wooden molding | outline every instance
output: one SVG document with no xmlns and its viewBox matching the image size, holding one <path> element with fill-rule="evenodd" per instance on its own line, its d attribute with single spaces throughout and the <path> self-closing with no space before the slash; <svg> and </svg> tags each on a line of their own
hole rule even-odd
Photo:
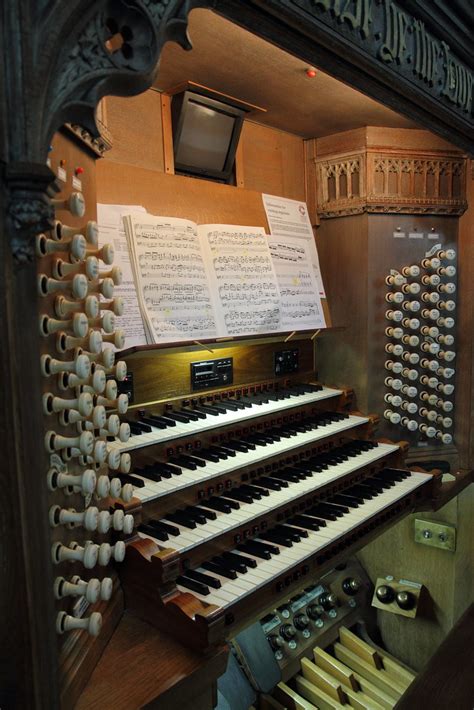
<svg viewBox="0 0 474 710">
<path fill-rule="evenodd" d="M 465 157 L 456 153 L 441 154 L 437 151 L 405 151 L 385 149 L 381 150 L 367 148 L 354 153 L 338 153 L 315 160 L 317 172 L 317 202 L 319 215 L 323 218 L 337 217 L 362 213 L 386 213 L 462 215 L 467 208 L 466 183 L 467 162 Z"/>
</svg>

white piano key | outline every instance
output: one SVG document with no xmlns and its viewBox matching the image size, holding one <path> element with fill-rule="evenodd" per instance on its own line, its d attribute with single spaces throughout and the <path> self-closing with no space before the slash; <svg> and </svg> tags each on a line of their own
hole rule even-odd
<svg viewBox="0 0 474 710">
<path fill-rule="evenodd" d="M 133 436 L 126 442 L 117 441 L 110 444 L 110 448 L 117 448 L 121 451 L 129 451 L 181 437 L 193 435 L 231 424 L 241 423 L 247 420 L 278 413 L 290 409 L 318 402 L 339 396 L 343 391 L 324 387 L 321 391 L 298 395 L 292 395 L 286 399 L 259 405 L 255 404 L 245 409 L 223 413 L 217 416 L 207 415 L 207 419 L 200 419 L 186 424 L 177 422 L 176 426 L 163 429 L 153 427 L 153 432 Z"/>
<path fill-rule="evenodd" d="M 163 479 L 158 483 L 146 482 L 147 488 L 154 491 L 153 495 L 149 499 L 141 498 L 142 501 L 152 500 L 166 494 L 171 491 L 177 491 L 186 487 L 192 483 L 205 483 L 218 476 L 228 474 L 243 467 L 254 465 L 274 456 L 283 454 L 302 446 L 309 445 L 329 436 L 343 432 L 359 426 L 368 422 L 369 418 L 351 415 L 340 421 L 326 425 L 322 425 L 313 430 L 295 435 L 288 438 L 283 438 L 278 442 L 264 446 L 257 445 L 256 449 L 245 453 L 237 452 L 235 457 L 231 457 L 218 463 L 212 463 L 209 469 L 207 465 L 194 471 L 181 467 L 183 474 L 179 476 L 174 476 L 170 479 Z"/>
<path fill-rule="evenodd" d="M 271 561 L 262 560 L 256 557 L 252 557 L 257 563 L 257 568 L 248 570 L 245 576 L 250 583 L 251 588 L 246 592 L 240 593 L 236 592 L 235 579 L 232 587 L 228 587 L 227 581 L 222 582 L 222 588 L 218 590 L 221 594 L 228 589 L 233 596 L 232 600 L 223 606 L 224 609 L 232 604 L 241 600 L 249 593 L 266 584 L 290 569 L 296 564 L 303 563 L 318 551 L 360 526 L 386 508 L 410 493 L 432 477 L 428 474 L 423 474 L 411 472 L 410 477 L 396 483 L 393 487 L 385 489 L 371 500 L 367 500 L 356 509 L 352 509 L 339 521 L 327 521 L 327 526 L 317 531 L 308 531 L 308 538 L 304 538 L 289 548 L 261 539 L 261 543 L 276 545 L 280 550 L 280 555 L 273 555 Z M 202 600 L 209 601 L 209 596 L 202 596 Z M 343 521 L 344 525 L 338 525 Z"/>
<path fill-rule="evenodd" d="M 291 483 L 287 488 L 283 488 L 279 491 L 270 491 L 269 495 L 251 503 L 240 503 L 240 508 L 225 514 L 207 507 L 205 500 L 196 504 L 200 508 L 213 511 L 217 514 L 217 519 L 197 526 L 206 535 L 199 541 L 189 544 L 189 535 L 185 538 L 178 536 L 173 539 L 173 548 L 182 552 L 186 551 L 199 544 L 204 540 L 208 541 L 241 525 L 249 522 L 258 516 L 270 512 L 278 506 L 290 503 L 305 493 L 314 492 L 324 485 L 360 468 L 383 458 L 387 455 L 398 450 L 398 446 L 379 443 L 377 447 L 351 457 L 343 463 L 332 465 L 328 469 L 296 483 Z M 258 480 L 248 484 L 258 488 Z M 224 493 L 221 499 L 226 499 Z M 305 510 L 300 512 L 305 515 Z"/>
</svg>

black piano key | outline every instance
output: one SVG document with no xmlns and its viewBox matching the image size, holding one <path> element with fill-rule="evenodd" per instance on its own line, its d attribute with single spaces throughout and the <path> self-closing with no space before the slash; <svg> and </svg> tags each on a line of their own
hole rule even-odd
<svg viewBox="0 0 474 710">
<path fill-rule="evenodd" d="M 288 524 L 298 526 L 308 530 L 317 531 L 320 529 L 320 525 L 313 519 L 309 517 L 302 515 L 297 515 L 287 520 Z"/>
<path fill-rule="evenodd" d="M 178 456 L 173 456 L 169 458 L 169 463 L 192 470 L 197 470 L 197 464 L 191 461 L 186 460 L 185 456 L 177 455 Z"/>
<path fill-rule="evenodd" d="M 234 398 L 230 400 L 226 400 L 226 402 L 230 402 L 236 409 L 241 410 L 247 408 L 246 404 L 237 399 Z"/>
<path fill-rule="evenodd" d="M 137 427 L 144 433 L 151 433 L 152 429 L 152 427 L 141 420 L 134 420 L 122 419 L 122 420 L 130 425 L 130 427 Z"/>
<path fill-rule="evenodd" d="M 182 407 L 179 413 L 186 417 L 189 421 L 198 421 L 202 418 L 204 418 L 202 414 L 203 413 L 197 413 L 192 411 L 192 410 Z"/>
<path fill-rule="evenodd" d="M 224 492 L 223 496 L 225 499 L 229 499 L 235 501 L 239 501 L 245 503 L 253 503 L 253 499 L 251 495 L 244 492 L 236 488 L 232 490 Z"/>
<path fill-rule="evenodd" d="M 206 465 L 206 461 L 196 455 L 186 454 L 182 454 L 181 456 L 184 460 L 194 464 L 199 467 L 205 467 Z"/>
<path fill-rule="evenodd" d="M 155 471 L 153 470 L 143 469 L 145 470 L 136 470 L 135 472 L 136 474 L 154 482 L 158 482 L 162 480 L 162 476 Z"/>
<path fill-rule="evenodd" d="M 233 580 L 237 579 L 237 574 L 235 570 L 221 566 L 211 561 L 204 561 L 201 566 L 209 571 L 229 579 Z"/>
<path fill-rule="evenodd" d="M 176 511 L 166 515 L 166 520 L 177 523 L 182 526 L 191 529 L 196 529 L 196 522 L 189 517 L 182 514 L 182 513 Z"/>
<path fill-rule="evenodd" d="M 145 523 L 141 523 L 138 527 L 138 531 L 142 532 L 162 541 L 165 541 L 169 539 L 169 535 L 165 530 L 161 530 L 153 526 L 149 525 Z"/>
<path fill-rule="evenodd" d="M 253 548 L 245 543 L 238 545 L 237 549 L 243 552 L 258 558 L 261 559 L 270 560 L 272 556 L 271 552 L 267 549 L 261 548 L 256 546 L 257 542 Z"/>
<path fill-rule="evenodd" d="M 172 427 L 176 426 L 176 421 L 166 416 L 162 415 L 154 415 L 153 418 L 155 421 L 163 423 L 166 427 Z"/>
<path fill-rule="evenodd" d="M 229 559 L 223 556 L 217 556 L 211 559 L 217 565 L 229 570 L 233 570 L 240 574 L 247 574 L 247 566 L 242 562 Z"/>
<path fill-rule="evenodd" d="M 234 450 L 226 449 L 221 446 L 215 446 L 215 445 L 209 447 L 209 451 L 217 453 L 221 459 L 227 459 L 230 455 L 230 457 L 234 457 L 236 456 L 236 452 Z"/>
<path fill-rule="evenodd" d="M 216 409 L 213 407 L 200 404 L 195 406 L 195 409 L 199 412 L 200 412 L 214 416 L 219 416 L 220 412 Z"/>
<path fill-rule="evenodd" d="M 326 505 L 328 510 L 333 510 L 340 515 L 339 516 L 349 513 L 349 508 L 346 504 L 338 503 L 331 498 L 326 501 L 324 505 Z"/>
<path fill-rule="evenodd" d="M 385 468 L 378 473 L 391 480 L 400 481 L 406 479 L 410 475 L 408 471 L 404 471 L 402 470 Z"/>
<path fill-rule="evenodd" d="M 185 516 L 200 525 L 206 524 L 208 520 L 204 512 L 191 509 L 188 507 L 181 511 L 180 512 Z"/>
<path fill-rule="evenodd" d="M 330 512 L 326 510 L 316 509 L 311 509 L 307 511 L 307 514 L 319 518 L 330 521 L 336 521 L 339 516 L 334 512 Z"/>
<path fill-rule="evenodd" d="M 288 482 L 283 480 L 279 480 L 271 477 L 263 476 L 256 480 L 254 484 L 265 487 L 271 490 L 278 491 L 285 487 L 288 487 Z"/>
<path fill-rule="evenodd" d="M 217 516 L 215 512 L 198 506 L 187 506 L 185 510 L 189 512 L 199 513 L 199 514 L 203 515 L 209 520 L 213 520 L 217 519 Z"/>
<path fill-rule="evenodd" d="M 145 482 L 139 478 L 130 474 L 118 473 L 114 472 L 114 476 L 118 478 L 121 481 L 122 485 L 129 483 L 133 485 L 133 486 L 137 488 L 141 488 L 145 486 Z"/>
<path fill-rule="evenodd" d="M 217 579 L 211 575 L 208 575 L 202 572 L 195 570 L 186 570 L 186 577 L 193 579 L 215 589 L 219 589 L 221 586 L 221 582 Z"/>
<path fill-rule="evenodd" d="M 251 568 L 256 568 L 257 564 L 255 560 L 251 559 L 245 558 L 241 555 L 239 555 L 234 552 L 224 552 L 222 555 L 224 558 L 238 563 L 242 563 Z"/>
<path fill-rule="evenodd" d="M 251 445 L 246 442 L 234 441 L 227 441 L 221 445 L 227 449 L 237 451 L 243 453 L 247 453 Z M 255 446 L 252 447 L 255 449 Z"/>
<path fill-rule="evenodd" d="M 195 420 L 203 420 L 207 418 L 207 414 L 203 412 L 196 409 L 191 409 L 183 406 L 181 411 L 185 413 L 186 415 Z"/>
<path fill-rule="evenodd" d="M 199 452 L 199 456 L 204 459 L 210 462 L 217 463 L 221 460 L 218 454 L 206 449 L 200 449 Z"/>
<path fill-rule="evenodd" d="M 232 509 L 236 510 L 240 508 L 240 504 L 239 504 L 238 500 L 233 497 L 227 497 L 227 493 L 221 496 L 221 499 L 225 501 Z"/>
<path fill-rule="evenodd" d="M 222 500 L 216 497 L 213 497 L 208 500 L 202 502 L 201 505 L 206 507 L 226 514 L 230 514 L 232 512 L 232 508 L 229 502 Z"/>
<path fill-rule="evenodd" d="M 155 428 L 164 429 L 166 429 L 168 425 L 164 422 L 158 417 L 148 416 L 144 416 L 139 420 L 144 423 L 149 425 Z"/>
<path fill-rule="evenodd" d="M 294 540 L 297 541 L 301 538 L 305 538 L 309 537 L 307 529 L 301 528 L 293 524 L 289 528 L 288 525 L 283 525 L 284 530 L 293 530 L 296 535 L 298 535 L 298 540 Z"/>
<path fill-rule="evenodd" d="M 169 410 L 171 411 L 166 411 L 165 416 L 166 417 L 181 423 L 189 423 L 190 419 L 186 414 L 173 411 Z"/>
<path fill-rule="evenodd" d="M 253 486 L 245 485 L 241 485 L 239 488 L 240 491 L 249 495 L 255 500 L 260 500 L 264 496 L 270 495 L 266 489 L 259 489 Z"/>
<path fill-rule="evenodd" d="M 375 495 L 374 491 L 366 486 L 359 484 L 350 487 L 347 491 L 350 495 L 358 496 L 364 499 L 364 500 L 368 500 L 372 499 Z"/>
<path fill-rule="evenodd" d="M 226 399 L 221 401 L 221 404 L 226 407 L 227 410 L 234 411 L 238 411 L 241 407 L 236 404 L 235 403 L 235 402 L 228 399 Z"/>
<path fill-rule="evenodd" d="M 271 555 L 277 555 L 281 553 L 278 547 L 270 542 L 265 542 L 258 540 L 249 540 L 241 546 L 238 546 L 238 549 L 242 549 L 244 552 L 243 548 L 246 547 L 250 550 L 251 549 L 268 552 Z"/>
<path fill-rule="evenodd" d="M 157 461 L 154 465 L 159 474 L 164 478 L 170 478 L 174 475 L 182 475 L 182 469 L 178 466 L 165 462 Z"/>
<path fill-rule="evenodd" d="M 270 542 L 274 542 L 280 545 L 287 547 L 293 547 L 293 540 L 289 536 L 282 533 L 278 533 L 273 530 L 271 530 L 260 533 L 260 537 L 265 540 L 269 540 Z"/>
<path fill-rule="evenodd" d="M 209 588 L 203 583 L 191 578 L 184 575 L 180 575 L 176 580 L 177 584 L 196 592 L 202 595 L 206 595 L 210 594 Z"/>
<path fill-rule="evenodd" d="M 331 500 L 342 505 L 351 507 L 356 508 L 364 502 L 360 497 L 352 496 L 348 494 L 340 493 L 342 494 L 337 494 L 333 496 Z"/>
<path fill-rule="evenodd" d="M 149 519 L 146 523 L 149 527 L 158 530 L 163 531 L 172 536 L 178 536 L 182 533 L 179 528 L 166 522 L 153 519 Z"/>
<path fill-rule="evenodd" d="M 273 528 L 272 532 L 278 535 L 282 535 L 284 539 L 289 539 L 293 542 L 299 542 L 301 538 L 299 534 L 290 526 L 280 525 Z"/>
</svg>

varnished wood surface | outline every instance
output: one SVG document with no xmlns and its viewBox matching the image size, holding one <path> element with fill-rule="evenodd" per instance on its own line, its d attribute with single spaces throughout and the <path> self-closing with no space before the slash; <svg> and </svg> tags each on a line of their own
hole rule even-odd
<svg viewBox="0 0 474 710">
<path fill-rule="evenodd" d="M 134 374 L 134 406 L 144 402 L 162 401 L 170 398 L 184 396 L 205 396 L 219 390 L 229 390 L 258 383 L 279 381 L 283 384 L 288 375 L 279 378 L 274 375 L 274 353 L 282 350 L 297 349 L 299 353 L 299 370 L 290 381 L 313 381 L 313 343 L 309 340 L 287 343 L 282 340 L 276 343 L 244 344 L 209 344 L 209 349 L 197 347 L 182 347 L 138 352 L 127 358 L 128 370 Z M 191 386 L 191 363 L 222 358 L 233 358 L 233 382 L 226 386 L 193 392 Z"/>
<path fill-rule="evenodd" d="M 244 174 L 244 186 L 245 188 L 298 200 L 305 200 L 303 140 L 298 136 L 288 132 L 275 129 L 249 121 L 245 121 L 243 127 L 240 141 Z"/>
<path fill-rule="evenodd" d="M 308 63 L 284 51 L 208 10 L 198 9 L 192 11 L 189 20 L 189 34 L 194 48 L 188 53 L 172 42 L 165 45 L 155 85 L 165 90 L 187 78 L 267 109 L 267 113 L 257 119 L 261 122 L 308 137 L 325 135 L 372 123 L 381 126 L 414 126 L 412 122 L 319 70 L 314 78 L 309 78 L 305 73 Z"/>
<path fill-rule="evenodd" d="M 432 657 L 426 667 L 422 670 L 396 706 L 396 710 L 413 710 L 417 708 L 428 707 L 432 710 L 472 710 L 474 702 L 474 680 L 472 650 L 474 646 L 474 604 L 472 604 L 455 626 Z"/>
<path fill-rule="evenodd" d="M 183 710 L 195 708 L 193 701 L 205 692 L 225 670 L 227 655 L 225 647 L 219 648 L 207 657 L 185 648 L 168 636 L 136 617 L 125 613 L 74 710 L 136 710 L 149 705 L 160 710 Z M 159 696 L 159 700 L 156 704 L 152 702 Z"/>
</svg>

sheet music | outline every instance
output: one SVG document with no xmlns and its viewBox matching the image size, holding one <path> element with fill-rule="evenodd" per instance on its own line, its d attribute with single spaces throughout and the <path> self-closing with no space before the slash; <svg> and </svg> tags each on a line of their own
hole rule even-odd
<svg viewBox="0 0 474 710">
<path fill-rule="evenodd" d="M 139 213 L 125 216 L 125 225 L 131 236 L 130 244 L 139 300 L 142 312 L 155 342 L 170 342 L 217 337 L 216 320 L 200 243 L 195 224 L 188 220 L 166 217 L 159 217 Z"/>
<path fill-rule="evenodd" d="M 137 206 L 98 204 L 97 209 L 99 233 L 99 244 L 112 243 L 115 251 L 114 264 L 122 269 L 123 277 L 122 284 L 114 286 L 114 296 L 124 298 L 124 315 L 116 318 L 116 327 L 124 330 L 126 334 L 126 347 L 148 344 L 147 340 L 138 301 L 127 240 L 121 216 L 131 211 L 138 212 L 147 212 L 142 206 Z"/>
<path fill-rule="evenodd" d="M 296 330 L 317 329 L 325 326 L 325 320 L 317 284 L 312 266 L 311 259 L 302 240 L 285 238 L 284 242 L 281 238 L 268 235 L 269 248 L 279 285 L 281 310 L 281 324 L 283 329 Z"/>
<path fill-rule="evenodd" d="M 289 239 L 298 239 L 304 246 L 311 259 L 312 265 L 320 296 L 324 298 L 325 294 L 316 245 L 306 203 L 286 198 L 266 194 L 261 194 L 272 237 L 279 237 L 285 242 Z"/>
<path fill-rule="evenodd" d="M 217 296 L 218 334 L 234 336 L 275 332 L 281 329 L 280 322 L 280 297 L 276 277 L 270 255 L 264 228 L 214 224 L 198 226 L 198 231 L 203 240 L 212 292 Z"/>
</svg>

